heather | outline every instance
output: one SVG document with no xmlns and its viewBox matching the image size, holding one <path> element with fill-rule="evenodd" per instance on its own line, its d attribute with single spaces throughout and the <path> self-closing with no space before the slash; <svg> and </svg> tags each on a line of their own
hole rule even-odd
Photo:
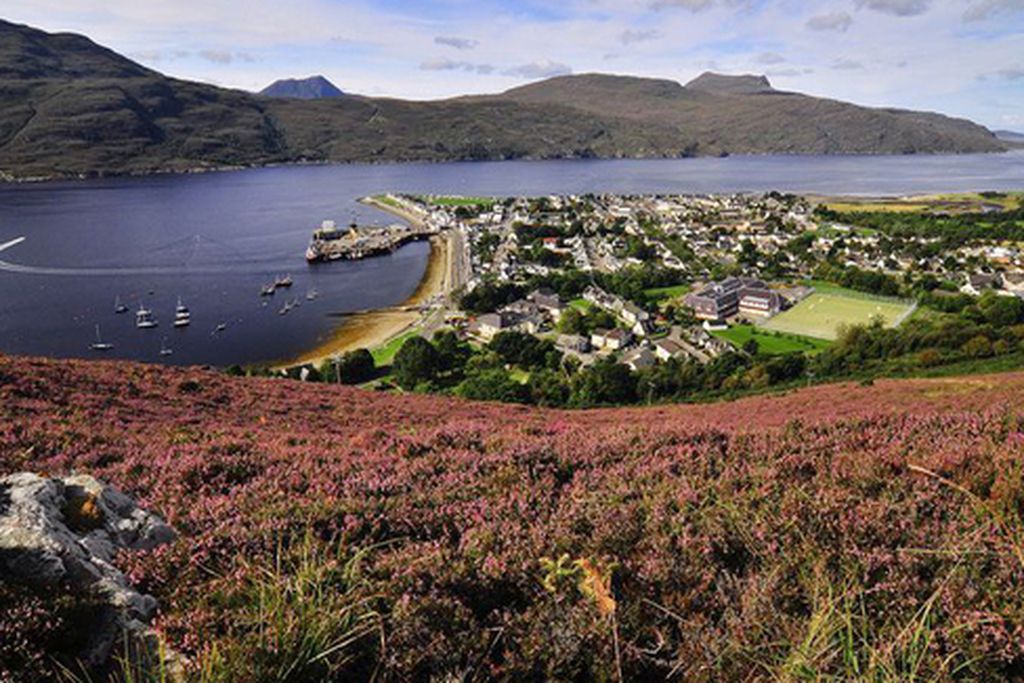
<svg viewBox="0 0 1024 683">
<path fill-rule="evenodd" d="M 1024 578 L 1022 374 L 833 385 L 718 404 L 565 412 L 426 396 L 402 396 L 280 380 L 235 378 L 199 369 L 164 369 L 133 364 L 0 358 L 0 471 L 84 472 L 105 479 L 166 518 L 181 534 L 171 545 L 118 558 L 140 588 L 161 601 L 156 626 L 169 647 L 186 655 L 193 680 L 866 680 L 877 681 L 1024 679 Z M 48 615 L 38 596 L 0 596 L 6 606 L 16 603 L 42 636 L 19 649 L 22 658 L 71 618 L 65 611 Z M 0 633 L 17 632 L 14 613 L 0 610 Z"/>
</svg>

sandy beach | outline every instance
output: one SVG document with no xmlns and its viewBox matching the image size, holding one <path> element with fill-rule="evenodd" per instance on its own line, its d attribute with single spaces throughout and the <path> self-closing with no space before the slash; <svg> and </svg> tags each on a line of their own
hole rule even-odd
<svg viewBox="0 0 1024 683">
<path fill-rule="evenodd" d="M 423 319 L 424 313 L 413 309 L 450 290 L 452 277 L 453 259 L 451 240 L 449 234 L 442 234 L 430 239 L 431 250 L 424 276 L 411 296 L 400 304 L 393 307 L 345 316 L 330 337 L 317 347 L 283 364 L 282 367 L 319 363 L 332 356 L 361 348 L 371 349 L 384 344 L 415 326 Z M 388 212 L 410 222 L 420 220 L 413 214 L 368 198 L 364 203 Z"/>
</svg>

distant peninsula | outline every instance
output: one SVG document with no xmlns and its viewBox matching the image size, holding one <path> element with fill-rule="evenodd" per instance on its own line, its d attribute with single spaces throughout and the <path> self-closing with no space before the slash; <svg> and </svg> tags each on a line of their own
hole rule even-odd
<svg viewBox="0 0 1024 683">
<path fill-rule="evenodd" d="M 327 80 L 284 81 L 259 94 L 172 78 L 130 60 L 78 34 L 46 32 L 0 20 L 0 181 L 191 171 L 285 163 L 316 163 L 586 158 L 671 158 L 741 154 L 909 154 L 1002 152 L 1013 146 L 979 124 L 934 113 L 872 108 L 775 89 L 765 76 L 705 74 L 686 85 L 669 80 L 593 74 L 556 77 L 491 95 L 481 95 L 431 101 L 410 101 L 352 95 L 325 97 Z"/>
</svg>

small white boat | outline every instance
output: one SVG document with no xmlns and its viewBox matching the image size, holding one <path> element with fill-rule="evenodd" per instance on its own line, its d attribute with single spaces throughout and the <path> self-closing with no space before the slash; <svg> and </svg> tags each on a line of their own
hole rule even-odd
<svg viewBox="0 0 1024 683">
<path fill-rule="evenodd" d="M 159 352 L 160 356 L 168 356 L 173 354 L 173 350 L 166 345 L 166 336 L 161 343 L 161 347 Z"/>
<path fill-rule="evenodd" d="M 278 277 L 275 281 L 274 286 L 280 288 L 287 288 L 292 286 L 293 282 L 292 278 L 290 274 L 283 277 Z"/>
<path fill-rule="evenodd" d="M 90 345 L 91 350 L 99 352 L 109 351 L 113 349 L 113 344 L 102 341 L 99 324 L 95 325 L 96 341 Z"/>
<path fill-rule="evenodd" d="M 153 319 L 152 311 L 146 308 L 140 303 L 140 307 L 136 314 L 136 327 L 140 329 L 148 329 L 157 327 L 157 322 Z"/>
<path fill-rule="evenodd" d="M 115 299 L 114 310 L 115 314 L 122 314 L 128 312 L 129 308 L 121 301 L 119 296 L 116 296 Z"/>
<path fill-rule="evenodd" d="M 314 287 L 307 292 L 306 297 L 306 301 L 314 301 L 318 297 L 319 293 Z"/>
<path fill-rule="evenodd" d="M 187 306 L 183 304 L 181 299 L 179 296 L 176 308 L 174 326 L 178 328 L 185 327 L 190 325 L 190 312 Z"/>
<path fill-rule="evenodd" d="M 225 331 L 227 327 L 226 323 L 221 323 L 216 326 L 214 333 L 219 333 Z"/>
<path fill-rule="evenodd" d="M 274 296 L 276 289 L 276 283 L 271 283 L 261 288 L 260 295 L 264 297 L 269 296 Z"/>
</svg>

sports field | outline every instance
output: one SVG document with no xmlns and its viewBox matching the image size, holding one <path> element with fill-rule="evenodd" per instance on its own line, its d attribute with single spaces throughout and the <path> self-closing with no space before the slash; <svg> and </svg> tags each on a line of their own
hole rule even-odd
<svg viewBox="0 0 1024 683">
<path fill-rule="evenodd" d="M 763 325 L 765 329 L 835 341 L 841 325 L 867 324 L 880 317 L 885 326 L 892 327 L 902 322 L 913 310 L 913 304 L 899 300 L 873 296 L 833 287 L 824 290 L 820 289 L 794 307 L 772 318 Z"/>
</svg>

